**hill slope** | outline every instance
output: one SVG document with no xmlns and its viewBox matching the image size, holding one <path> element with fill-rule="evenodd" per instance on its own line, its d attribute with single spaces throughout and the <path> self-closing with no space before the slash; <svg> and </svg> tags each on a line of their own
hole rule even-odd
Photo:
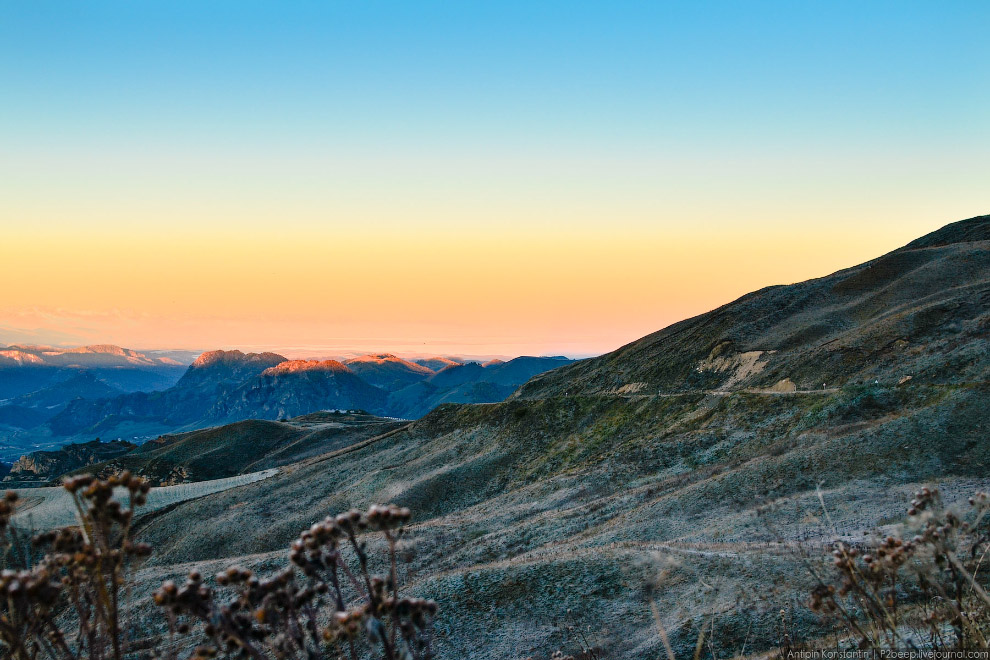
<svg viewBox="0 0 990 660">
<path fill-rule="evenodd" d="M 668 637 L 678 655 L 689 657 L 703 625 L 728 653 L 745 645 L 752 653 L 776 643 L 783 609 L 790 628 L 813 634 L 817 620 L 805 608 L 806 571 L 792 545 L 821 556 L 835 535 L 859 540 L 874 525 L 888 525 L 903 516 L 905 496 L 919 483 L 940 483 L 950 500 L 989 485 L 990 446 L 987 442 L 990 294 L 990 217 L 959 223 L 873 262 L 802 284 L 766 289 L 600 357 L 537 376 L 503 404 L 442 406 L 407 428 L 340 451 L 289 465 L 268 481 L 188 502 L 142 522 L 142 532 L 159 550 L 141 577 L 151 583 L 178 572 L 175 562 L 233 559 L 268 570 L 294 536 L 321 515 L 390 500 L 415 510 L 416 557 L 406 569 L 409 593 L 437 598 L 445 606 L 437 625 L 441 652 L 452 657 L 517 658 L 575 646 L 568 624 L 587 631 L 589 643 L 608 648 L 614 657 L 666 657 L 648 602 L 655 598 Z M 265 535 L 243 534 L 243 529 L 265 529 Z"/>
<path fill-rule="evenodd" d="M 607 354 L 538 377 L 519 390 L 518 397 L 537 398 L 565 392 L 600 393 L 624 388 L 645 392 L 671 392 L 713 389 L 769 388 L 788 378 L 799 391 L 859 382 L 895 383 L 908 376 L 920 383 L 958 383 L 987 380 L 986 343 L 990 297 L 990 260 L 986 254 L 990 240 L 990 218 L 983 216 L 951 225 L 873 261 L 809 282 L 763 289 L 713 311 L 676 324 Z"/>
<path fill-rule="evenodd" d="M 126 469 L 150 479 L 154 484 L 171 484 L 212 480 L 274 468 L 340 449 L 403 427 L 405 423 L 363 414 L 326 413 L 319 415 L 307 415 L 280 422 L 261 420 L 248 420 L 222 426 L 161 437 L 105 462 L 90 466 L 76 472 L 115 473 Z"/>
</svg>

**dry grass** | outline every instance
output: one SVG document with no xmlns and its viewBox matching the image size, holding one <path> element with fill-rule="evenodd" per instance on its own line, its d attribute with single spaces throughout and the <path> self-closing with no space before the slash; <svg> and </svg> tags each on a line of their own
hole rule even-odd
<svg viewBox="0 0 990 660">
<path fill-rule="evenodd" d="M 365 512 L 354 510 L 312 525 L 291 545 L 290 563 L 268 579 L 258 578 L 252 571 L 235 565 L 217 574 L 210 585 L 198 570 L 191 570 L 183 587 L 167 580 L 153 595 L 163 614 L 159 628 L 168 630 L 168 638 L 135 640 L 128 632 L 134 628 L 134 610 L 123 607 L 135 565 L 152 553 L 152 547 L 131 538 L 136 509 L 146 504 L 151 489 L 147 481 L 126 473 L 102 481 L 88 475 L 69 479 L 64 486 L 76 509 L 79 525 L 46 532 L 31 539 L 32 550 L 11 522 L 19 496 L 11 491 L 0 504 L 0 527 L 6 540 L 5 569 L 0 575 L 0 654 L 16 660 L 121 660 L 127 657 L 247 657 L 255 660 L 376 657 L 385 660 L 427 660 L 433 657 L 432 620 L 438 606 L 432 601 L 400 595 L 398 557 L 409 510 L 392 506 L 373 506 Z M 368 549 L 375 535 L 383 540 L 380 553 Z M 384 565 L 385 576 L 373 573 L 377 564 Z M 126 492 L 127 506 L 115 497 Z"/>
<path fill-rule="evenodd" d="M 987 494 L 980 492 L 970 499 L 967 510 L 946 506 L 938 489 L 926 487 L 916 493 L 910 507 L 908 528 L 913 536 L 893 534 L 862 544 L 837 543 L 833 552 L 833 573 L 822 576 L 809 564 L 819 582 L 811 596 L 811 608 L 839 624 L 847 632 L 846 639 L 860 649 L 922 648 L 930 650 L 990 649 L 990 600 L 985 560 L 990 549 L 990 528 L 987 524 L 987 514 L 990 509 Z"/>
<path fill-rule="evenodd" d="M 155 636 L 131 639 L 133 610 L 121 605 L 135 569 L 153 550 L 132 537 L 134 514 L 154 493 L 145 481 L 125 473 L 104 482 L 87 476 L 70 480 L 66 486 L 81 525 L 44 533 L 33 539 L 34 552 L 11 524 L 19 498 L 12 492 L 0 504 L 0 524 L 7 539 L 6 570 L 0 576 L 0 643 L 5 657 L 27 660 L 114 659 L 150 657 L 338 658 L 424 659 L 435 657 L 432 620 L 438 606 L 431 601 L 400 594 L 398 562 L 406 550 L 403 539 L 409 510 L 393 506 L 356 510 L 315 523 L 291 544 L 288 565 L 261 573 L 237 565 L 207 577 L 194 567 L 183 584 L 167 579 L 153 595 L 160 613 Z M 832 643 L 853 648 L 986 649 L 990 644 L 990 597 L 987 593 L 987 556 L 990 552 L 990 498 L 979 492 L 962 508 L 946 506 L 938 489 L 924 488 L 915 494 L 904 531 L 843 540 L 834 545 L 831 570 L 812 556 L 803 560 L 816 582 L 808 606 L 833 628 Z M 757 607 L 756 594 L 730 608 L 713 596 L 708 606 L 711 613 L 692 628 L 690 645 L 654 600 L 670 589 L 711 587 L 692 561 L 734 561 L 743 548 L 728 543 L 708 546 L 666 544 L 664 550 L 683 552 L 685 561 L 668 563 L 642 605 L 667 659 L 743 656 L 752 638 L 748 629 L 740 646 L 732 637 L 725 618 L 733 609 Z M 570 651 L 531 657 L 594 660 L 621 657 L 597 642 L 595 629 L 571 610 L 557 625 Z M 795 612 L 782 608 L 777 617 L 776 643 L 782 651 L 820 643 L 824 639 L 795 624 Z M 450 597 L 453 610 L 464 606 L 464 593 Z M 528 593 L 541 588 L 537 583 L 523 582 L 517 586 Z M 759 553 L 764 562 L 775 556 L 769 548 Z M 683 643 L 672 643 L 671 633 L 677 633 Z M 567 572 L 546 579 L 564 581 Z"/>
</svg>

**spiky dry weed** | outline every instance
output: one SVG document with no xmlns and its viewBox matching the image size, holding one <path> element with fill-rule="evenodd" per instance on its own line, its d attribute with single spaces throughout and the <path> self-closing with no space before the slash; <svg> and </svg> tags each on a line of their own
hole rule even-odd
<svg viewBox="0 0 990 660">
<path fill-rule="evenodd" d="M 983 565 L 990 549 L 990 530 L 987 525 L 988 495 L 982 492 L 969 499 L 969 507 L 963 510 L 945 505 L 938 489 L 926 487 L 916 493 L 908 511 L 907 534 L 889 535 L 863 547 L 841 542 L 834 545 L 831 575 L 816 575 L 818 583 L 811 594 L 810 608 L 836 622 L 847 632 L 847 639 L 861 649 L 922 648 L 935 650 L 990 649 L 990 597 L 987 593 L 987 567 Z"/>
<path fill-rule="evenodd" d="M 243 657 L 256 660 L 377 657 L 386 660 L 427 660 L 432 657 L 432 620 L 438 609 L 433 601 L 400 595 L 398 563 L 399 543 L 411 514 L 408 509 L 387 505 L 326 518 L 302 533 L 290 548 L 288 566 L 265 580 L 236 565 L 215 576 L 212 586 L 194 569 L 182 587 L 168 580 L 153 595 L 154 602 L 163 610 L 170 634 L 167 642 L 157 644 L 153 655 L 175 659 L 181 654 L 194 658 Z M 151 554 L 151 546 L 133 540 L 134 511 L 148 500 L 149 482 L 125 472 L 104 480 L 82 475 L 64 483 L 75 504 L 79 525 L 35 535 L 33 552 L 24 546 L 23 535 L 10 524 L 18 499 L 12 491 L 0 503 L 0 530 L 6 543 L 5 568 L 0 575 L 0 656 L 21 660 L 121 660 L 126 657 L 148 657 L 141 642 L 129 641 L 128 610 L 124 605 L 131 574 L 139 562 Z M 115 498 L 115 492 L 127 492 L 128 507 Z M 373 567 L 382 564 L 385 576 L 375 575 Z M 375 535 L 383 541 L 372 546 L 369 542 Z"/>
<path fill-rule="evenodd" d="M 0 575 L 0 639 L 6 654 L 15 659 L 56 658 L 63 660 L 78 658 L 123 658 L 125 643 L 121 618 L 123 594 L 130 571 L 152 551 L 149 545 L 132 541 L 131 528 L 134 509 L 145 502 L 149 488 L 147 482 L 126 472 L 103 481 L 88 477 L 71 478 L 64 486 L 72 496 L 80 521 L 79 526 L 44 533 L 34 537 L 32 544 L 45 553 L 37 564 L 31 565 L 32 552 L 23 552 Z M 8 524 L 18 497 L 12 492 L 7 494 L 4 507 L 0 511 L 0 525 L 10 548 L 18 544 L 20 534 Z M 126 488 L 130 505 L 127 509 L 114 496 L 114 488 Z"/>
<path fill-rule="evenodd" d="M 154 595 L 155 602 L 166 610 L 173 635 L 191 633 L 190 621 L 200 624 L 203 641 L 193 652 L 195 658 L 212 658 L 222 654 L 254 658 L 357 658 L 369 651 L 386 660 L 426 660 L 433 657 L 431 642 L 431 621 L 438 608 L 433 601 L 400 596 L 397 563 L 398 541 L 411 514 L 408 509 L 391 506 L 373 506 L 366 512 L 354 510 L 315 524 L 291 544 L 290 566 L 269 579 L 260 579 L 249 570 L 235 566 L 215 576 L 216 586 L 233 592 L 230 599 L 221 604 L 217 590 L 206 585 L 198 570 L 191 572 L 182 588 L 168 580 Z M 383 535 L 386 545 L 388 575 L 383 577 L 372 574 L 366 537 L 369 532 Z M 350 562 L 344 553 L 353 555 Z"/>
</svg>

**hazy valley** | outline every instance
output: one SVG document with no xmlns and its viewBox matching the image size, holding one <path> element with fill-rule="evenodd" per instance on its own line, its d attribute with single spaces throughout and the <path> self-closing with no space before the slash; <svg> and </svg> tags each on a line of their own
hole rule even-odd
<svg viewBox="0 0 990 660">
<path fill-rule="evenodd" d="M 237 350 L 204 352 L 186 367 L 169 358 L 150 358 L 143 353 L 112 346 L 96 346 L 70 350 L 8 345 L 0 353 L 0 388 L 10 396 L 0 402 L 0 460 L 12 462 L 31 449 L 53 450 L 64 444 L 116 439 L 139 443 L 160 435 L 205 428 L 250 419 L 279 420 L 325 410 L 361 410 L 382 416 L 413 419 L 443 402 L 476 403 L 501 401 L 533 375 L 572 362 L 562 357 L 520 357 L 504 362 L 497 360 L 481 363 L 461 359 L 428 358 L 421 364 L 388 354 L 375 354 L 343 360 L 290 360 L 275 353 L 243 353 Z M 139 389 L 140 384 L 159 387 Z"/>
</svg>

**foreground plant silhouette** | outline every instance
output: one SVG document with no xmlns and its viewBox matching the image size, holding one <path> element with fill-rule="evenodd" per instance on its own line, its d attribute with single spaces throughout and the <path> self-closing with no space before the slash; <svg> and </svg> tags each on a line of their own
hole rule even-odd
<svg viewBox="0 0 990 660">
<path fill-rule="evenodd" d="M 183 587 L 167 580 L 152 597 L 165 612 L 170 634 L 167 642 L 159 643 L 153 651 L 156 657 L 176 658 L 181 654 L 196 658 L 247 657 L 256 659 L 381 657 L 385 660 L 427 660 L 432 657 L 431 624 L 438 607 L 433 601 L 399 596 L 397 563 L 398 545 L 411 512 L 391 506 L 372 506 L 367 512 L 353 511 L 315 524 L 292 544 L 288 567 L 266 580 L 237 565 L 217 575 L 211 588 L 198 571 L 191 571 Z M 103 481 L 86 475 L 65 482 L 77 509 L 80 526 L 40 534 L 32 540 L 40 559 L 32 565 L 30 552 L 20 551 L 21 536 L 10 524 L 18 498 L 12 491 L 0 504 L 0 530 L 7 544 L 6 569 L 0 575 L 0 656 L 23 660 L 50 658 L 57 660 L 119 660 L 139 653 L 138 645 L 129 646 L 126 631 L 134 610 L 122 606 L 130 574 L 141 560 L 151 554 L 151 546 L 132 540 L 133 511 L 146 502 L 149 483 L 126 472 Z M 377 535 L 384 541 L 381 552 L 369 551 L 368 538 Z M 386 578 L 372 574 L 372 564 L 383 562 Z M 115 491 L 129 498 L 126 509 L 115 497 Z"/>
<path fill-rule="evenodd" d="M 19 549 L 20 535 L 9 525 L 18 496 L 9 491 L 0 510 L 0 527 L 8 544 L 7 562 L 17 568 L 6 568 L 0 575 L 0 641 L 6 647 L 3 654 L 21 660 L 47 657 L 64 659 L 81 658 L 121 658 L 124 653 L 121 614 L 122 592 L 127 582 L 127 575 L 137 562 L 151 554 L 150 545 L 132 542 L 131 529 L 134 508 L 144 504 L 149 490 L 149 483 L 126 472 L 103 481 L 88 477 L 79 477 L 66 482 L 65 487 L 71 494 L 80 519 L 80 526 L 42 533 L 33 539 L 31 544 L 46 552 L 36 565 L 31 566 L 32 552 L 22 549 L 18 556 L 8 550 Z M 113 494 L 117 487 L 127 493 L 131 507 L 125 509 Z"/>
<path fill-rule="evenodd" d="M 366 513 L 354 510 L 313 525 L 291 545 L 291 566 L 269 579 L 261 580 L 249 570 L 235 566 L 216 576 L 216 585 L 233 587 L 234 597 L 222 606 L 197 570 L 190 573 L 183 587 L 167 581 L 154 595 L 155 601 L 170 613 L 170 629 L 182 633 L 189 631 L 182 618 L 201 621 L 206 643 L 195 648 L 194 657 L 211 658 L 225 651 L 253 658 L 316 658 L 325 656 L 358 658 L 358 652 L 367 646 L 387 660 L 432 658 L 431 621 L 438 608 L 434 602 L 416 598 L 400 597 L 396 564 L 397 543 L 410 510 L 391 506 L 372 506 Z M 359 535 L 365 532 L 381 532 L 387 544 L 388 576 L 383 578 L 370 573 L 368 548 Z M 352 571 L 343 555 L 344 548 L 352 551 L 357 563 L 357 571 Z M 321 611 L 329 609 L 329 620 L 321 621 Z M 296 580 L 299 572 L 306 579 Z"/>
<path fill-rule="evenodd" d="M 819 576 L 819 583 L 811 594 L 811 609 L 839 622 L 859 648 L 924 648 L 937 650 L 990 648 L 990 597 L 987 592 L 988 566 L 983 565 L 990 550 L 990 530 L 986 524 L 990 501 L 986 493 L 979 492 L 969 500 L 969 510 L 957 512 L 944 504 L 937 488 L 925 488 L 916 493 L 909 510 L 909 526 L 915 533 L 909 540 L 897 535 L 887 536 L 871 547 L 860 548 L 844 543 L 836 544 L 833 554 L 834 577 Z"/>
</svg>

